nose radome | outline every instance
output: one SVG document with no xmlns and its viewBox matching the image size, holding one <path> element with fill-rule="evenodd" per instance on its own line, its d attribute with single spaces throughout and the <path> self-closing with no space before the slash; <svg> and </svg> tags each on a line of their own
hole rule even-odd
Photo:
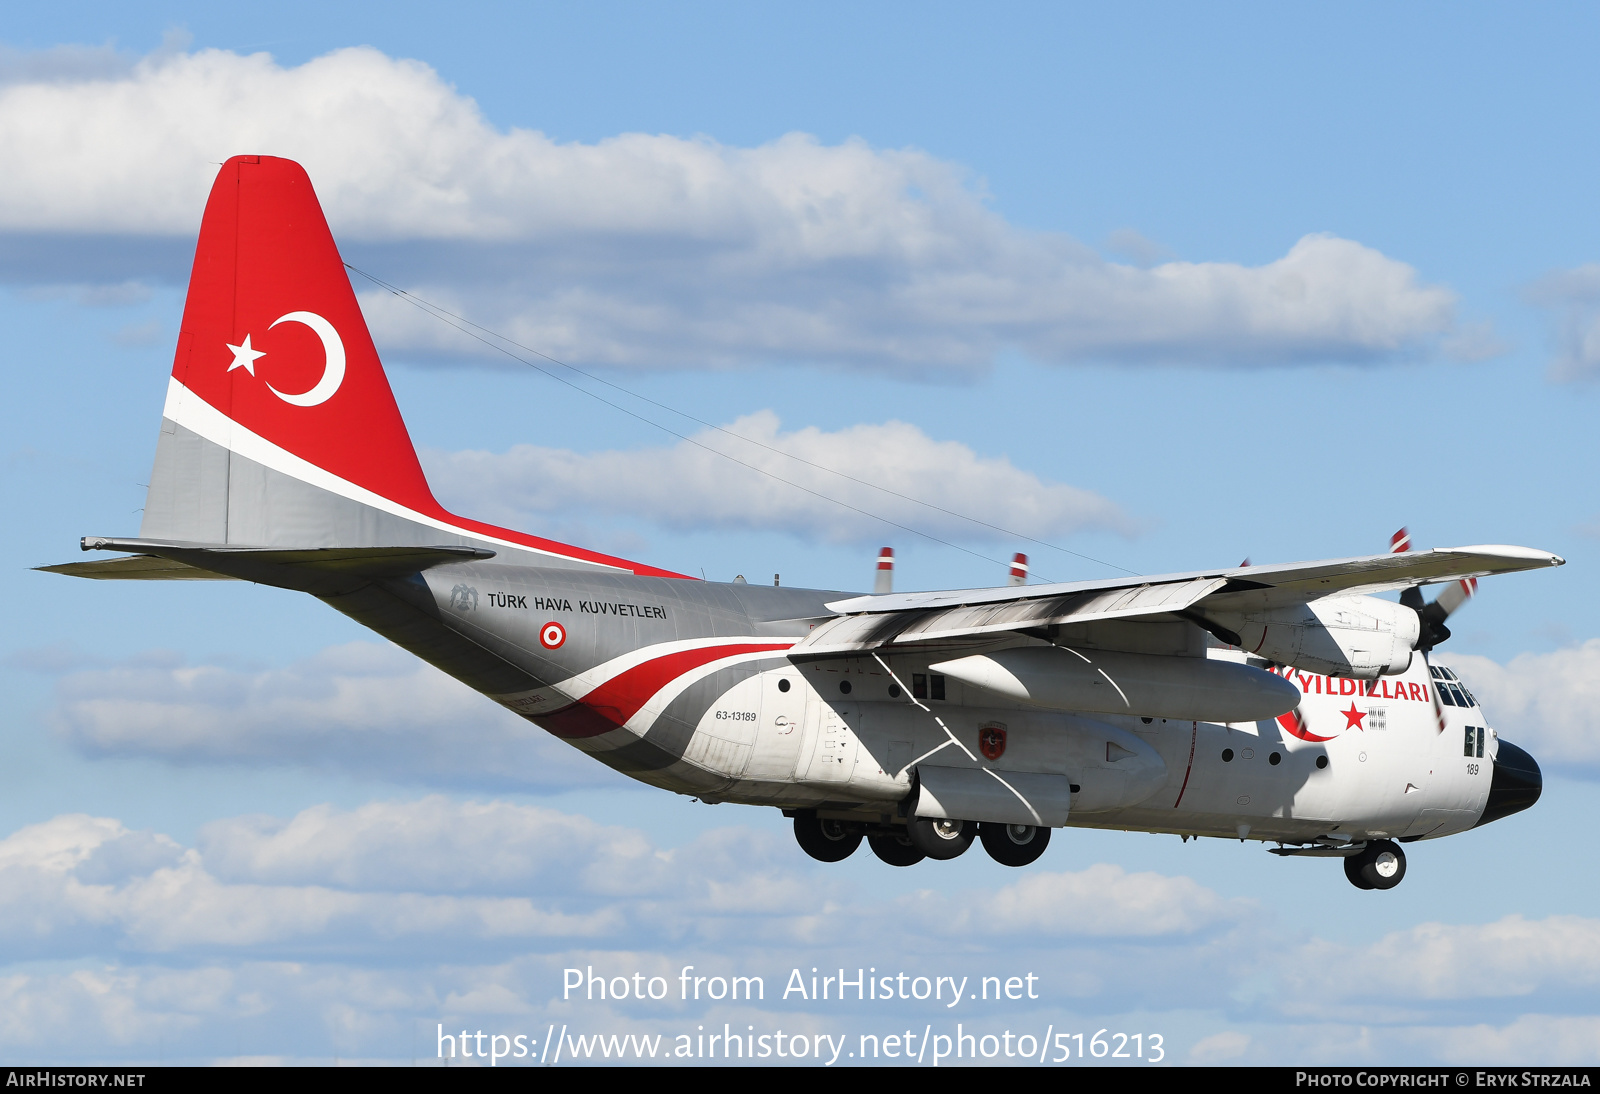
<svg viewBox="0 0 1600 1094">
<path fill-rule="evenodd" d="M 1494 762 L 1491 788 L 1482 814 L 1477 824 L 1482 825 L 1526 809 L 1536 803 L 1542 792 L 1542 774 L 1536 761 L 1528 752 L 1502 739 L 1498 743 L 1498 755 Z"/>
</svg>

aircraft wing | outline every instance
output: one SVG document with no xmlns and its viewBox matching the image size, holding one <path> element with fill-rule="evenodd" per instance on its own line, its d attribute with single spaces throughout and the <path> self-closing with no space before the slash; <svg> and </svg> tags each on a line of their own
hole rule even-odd
<svg viewBox="0 0 1600 1094">
<path fill-rule="evenodd" d="M 793 655 L 830 654 L 985 636 L 1056 624 L 1159 617 L 1188 612 L 1257 610 L 1301 603 L 1332 595 L 1356 595 L 1564 564 L 1562 557 L 1547 552 L 1507 545 L 1482 545 L 1318 561 L 1033 586 L 862 596 L 827 604 L 841 616 L 816 627 L 793 651 Z"/>
</svg>

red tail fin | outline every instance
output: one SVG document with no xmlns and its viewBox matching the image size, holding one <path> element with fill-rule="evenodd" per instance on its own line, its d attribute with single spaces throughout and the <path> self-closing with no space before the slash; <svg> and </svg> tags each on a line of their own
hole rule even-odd
<svg viewBox="0 0 1600 1094">
<path fill-rule="evenodd" d="M 299 163 L 266 156 L 241 156 L 224 163 L 205 207 L 142 537 L 283 546 L 386 546 L 462 538 L 535 552 L 550 565 L 592 565 L 657 576 L 683 576 L 454 516 L 441 507 L 431 493 L 310 180 Z"/>
<path fill-rule="evenodd" d="M 235 423 L 323 470 L 407 507 L 424 512 L 437 509 L 308 175 L 297 162 L 265 156 L 240 156 L 225 163 L 210 194 L 202 223 L 173 378 Z"/>
</svg>

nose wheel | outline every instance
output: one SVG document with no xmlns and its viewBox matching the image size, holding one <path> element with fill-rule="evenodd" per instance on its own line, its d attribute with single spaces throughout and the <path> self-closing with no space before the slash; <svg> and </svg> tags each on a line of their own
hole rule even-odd
<svg viewBox="0 0 1600 1094">
<path fill-rule="evenodd" d="M 1347 877 L 1357 888 L 1369 890 L 1387 890 L 1395 887 L 1404 879 L 1406 868 L 1406 859 L 1403 851 L 1399 845 L 1389 840 L 1369 840 L 1361 852 L 1343 859 Z"/>
</svg>

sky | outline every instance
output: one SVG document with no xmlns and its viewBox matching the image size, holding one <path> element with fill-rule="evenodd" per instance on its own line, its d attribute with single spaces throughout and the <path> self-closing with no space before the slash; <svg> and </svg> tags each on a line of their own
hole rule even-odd
<svg viewBox="0 0 1600 1094">
<path fill-rule="evenodd" d="M 1600 462 L 1591 439 L 1600 353 L 1598 14 L 1588 6 L 989 5 L 476 4 L 210 5 L 177 2 L 14 6 L 0 17 L 0 332 L 5 631 L 0 643 L 0 1059 L 8 1063 L 439 1062 L 440 1031 L 505 1036 L 508 1065 L 550 1060 L 552 1036 L 785 1035 L 795 1064 L 875 1036 L 884 1066 L 931 1065 L 942 1036 L 993 1035 L 998 1065 L 1022 1047 L 1075 1066 L 1098 1030 L 1125 1039 L 1083 1064 L 1593 1064 L 1600 1055 L 1600 857 L 1587 839 L 1600 764 L 1600 630 L 1591 567 L 1600 556 Z M 1411 845 L 1406 882 L 1389 893 L 1355 891 L 1334 862 L 1278 860 L 1253 843 L 1063 829 L 1034 868 L 1011 872 L 978 855 L 896 871 L 864 853 L 830 867 L 804 858 L 776 811 L 700 803 L 628 782 L 306 597 L 238 583 L 88 583 L 30 569 L 78 558 L 78 536 L 136 534 L 200 211 L 219 162 L 241 152 L 297 158 L 316 184 L 431 482 L 451 510 L 711 579 L 864 590 L 879 546 L 896 547 L 899 589 L 995 585 L 1015 549 L 1048 581 L 1373 553 L 1407 525 L 1417 547 L 1513 542 L 1561 553 L 1566 568 L 1485 581 L 1438 653 L 1477 691 L 1497 732 L 1539 758 L 1547 783 L 1536 807 L 1468 834 Z M 904 977 L 891 1000 L 810 999 L 811 971 Z M 662 999 L 579 998 L 570 969 L 666 985 Z M 1018 997 L 948 1006 L 945 978 L 1018 978 Z M 681 998 L 693 978 L 761 977 L 763 999 Z M 921 975 L 942 999 L 899 998 Z M 452 326 L 384 285 L 460 317 Z M 472 323 L 523 347 L 469 338 Z"/>
</svg>

